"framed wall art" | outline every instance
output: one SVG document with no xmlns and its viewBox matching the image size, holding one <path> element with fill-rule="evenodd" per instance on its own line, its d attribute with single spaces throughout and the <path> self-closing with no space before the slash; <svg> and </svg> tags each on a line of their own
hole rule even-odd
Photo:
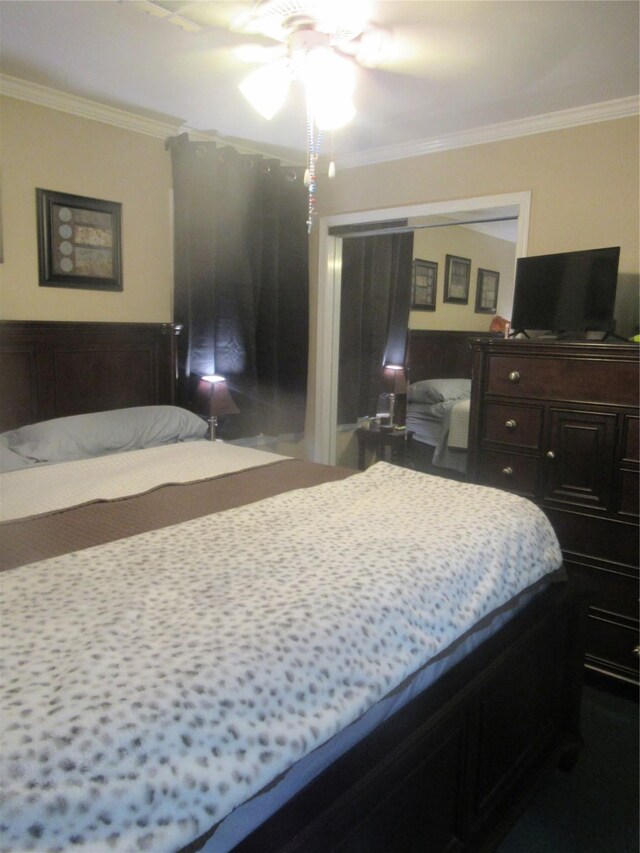
<svg viewBox="0 0 640 853">
<path fill-rule="evenodd" d="M 466 258 L 446 254 L 445 273 L 444 301 L 449 303 L 468 304 L 469 292 L 471 260 Z"/>
<path fill-rule="evenodd" d="M 121 203 L 108 201 L 40 189 L 36 189 L 37 210 L 39 281 L 41 286 L 114 291 L 122 291 L 121 238 Z"/>
<path fill-rule="evenodd" d="M 415 259 L 413 263 L 413 276 L 412 287 L 411 310 L 436 311 L 437 277 L 438 263 L 420 259 Z"/>
<path fill-rule="evenodd" d="M 488 313 L 492 314 L 496 313 L 500 272 L 479 268 L 478 271 L 475 313 Z"/>
</svg>

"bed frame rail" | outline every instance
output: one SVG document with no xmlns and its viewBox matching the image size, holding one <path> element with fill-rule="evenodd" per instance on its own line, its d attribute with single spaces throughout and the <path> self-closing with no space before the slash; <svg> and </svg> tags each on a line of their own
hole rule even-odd
<svg viewBox="0 0 640 853">
<path fill-rule="evenodd" d="M 236 853 L 448 853 L 452 851 L 490 851 L 499 843 L 534 792 L 542 775 L 556 764 L 568 770 L 576 760 L 581 743 L 579 718 L 582 684 L 581 656 L 584 639 L 584 604 L 567 583 L 550 586 L 497 633 L 333 765 L 235 849 Z M 198 849 L 204 838 L 187 848 L 185 853 Z"/>
</svg>

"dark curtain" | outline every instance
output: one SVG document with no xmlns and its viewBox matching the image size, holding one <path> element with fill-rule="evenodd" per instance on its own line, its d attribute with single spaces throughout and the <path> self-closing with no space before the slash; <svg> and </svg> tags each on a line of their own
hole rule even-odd
<svg viewBox="0 0 640 853">
<path fill-rule="evenodd" d="M 384 389 L 383 364 L 404 364 L 406 356 L 406 345 L 410 306 L 413 247 L 413 232 L 397 234 L 343 239 L 342 259 L 338 409 L 338 424 L 355 423 L 358 417 L 376 414 L 377 397 Z"/>
<path fill-rule="evenodd" d="M 174 320 L 185 327 L 178 341 L 178 398 L 181 405 L 197 411 L 203 408 L 196 392 L 201 375 L 216 372 L 224 376 L 241 414 L 222 418 L 219 431 L 224 438 L 297 432 L 304 430 L 308 349 L 308 238 L 306 226 L 307 195 L 302 170 L 282 166 L 278 161 L 240 154 L 233 149 L 206 142 L 193 142 L 184 134 L 166 141 L 172 157 L 174 197 L 175 259 Z"/>
</svg>

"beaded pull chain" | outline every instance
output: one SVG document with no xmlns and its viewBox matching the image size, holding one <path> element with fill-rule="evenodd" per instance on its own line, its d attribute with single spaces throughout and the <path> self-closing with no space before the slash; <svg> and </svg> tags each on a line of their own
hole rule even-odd
<svg viewBox="0 0 640 853">
<path fill-rule="evenodd" d="M 315 133 L 315 125 L 313 115 L 309 108 L 307 111 L 307 168 L 305 174 L 305 184 L 308 188 L 308 214 L 307 223 L 308 233 L 310 233 L 316 213 L 316 196 L 317 190 L 316 167 L 321 141 L 321 132 Z"/>
<path fill-rule="evenodd" d="M 316 136 L 315 124 L 312 112 L 308 107 L 307 112 L 307 165 L 304 176 L 304 183 L 308 190 L 308 216 L 307 220 L 308 234 L 311 232 L 316 213 L 316 203 L 317 185 L 316 168 L 319 156 L 322 139 L 322 131 L 318 130 Z M 328 178 L 334 178 L 336 170 L 333 155 L 333 135 L 331 145 L 331 159 L 328 168 Z"/>
</svg>

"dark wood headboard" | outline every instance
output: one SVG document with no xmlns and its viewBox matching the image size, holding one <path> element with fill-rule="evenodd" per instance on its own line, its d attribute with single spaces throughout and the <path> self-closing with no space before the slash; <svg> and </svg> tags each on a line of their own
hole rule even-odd
<svg viewBox="0 0 640 853">
<path fill-rule="evenodd" d="M 176 339 L 181 327 L 175 324 L 139 323 L 28 321 L 0 321 L 0 432 L 51 418 L 142 405 L 173 404 L 175 399 L 176 361 Z"/>
<path fill-rule="evenodd" d="M 486 332 L 434 330 L 409 330 L 407 358 L 409 382 L 414 382 L 424 379 L 447 378 L 471 378 L 472 364 L 471 340 L 483 337 L 501 337 L 498 333 Z"/>
</svg>

